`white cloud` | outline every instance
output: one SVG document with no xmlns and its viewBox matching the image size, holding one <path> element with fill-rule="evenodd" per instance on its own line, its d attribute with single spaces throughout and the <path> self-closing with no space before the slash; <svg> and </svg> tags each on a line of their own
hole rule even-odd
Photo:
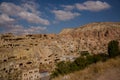
<svg viewBox="0 0 120 80">
<path fill-rule="evenodd" d="M 27 4 L 29 3 L 25 3 L 21 5 L 16 5 L 12 3 L 4 2 L 2 4 L 1 2 L 0 9 L 0 13 L 5 14 L 8 16 L 20 17 L 19 18 L 19 19 L 23 19 L 26 20 L 31 23 L 31 22 L 34 23 L 45 25 L 49 25 L 50 24 L 49 21 L 40 17 L 40 11 L 37 10 L 37 6 L 36 8 L 34 1 L 33 3 L 29 4 L 31 3 Z M 34 6 L 33 4 L 34 3 Z"/>
<path fill-rule="evenodd" d="M 108 9 L 111 7 L 108 3 L 99 1 L 87 1 L 81 4 L 82 3 L 79 3 L 75 4 L 76 8 L 80 10 L 84 10 L 95 11 L 99 11 L 103 10 Z"/>
<path fill-rule="evenodd" d="M 111 6 L 106 2 L 98 1 L 94 1 L 88 0 L 90 1 L 87 1 L 83 3 L 78 3 L 71 5 L 62 5 L 60 6 L 64 9 L 58 10 L 57 9 L 52 11 L 55 15 L 55 18 L 62 21 L 70 20 L 80 15 L 81 14 L 77 12 L 73 12 L 73 10 L 78 10 L 83 11 L 81 10 L 92 11 L 96 12 L 99 11 L 109 9 Z M 55 20 L 54 23 L 56 22 Z"/>
<path fill-rule="evenodd" d="M 49 21 L 41 18 L 35 14 L 28 12 L 24 11 L 26 12 L 21 12 L 18 14 L 21 18 L 26 20 L 32 23 L 40 23 L 45 25 L 49 25 Z"/>
<path fill-rule="evenodd" d="M 27 1 L 27 2 L 20 4 L 22 5 L 17 5 L 12 3 L 6 2 L 1 3 L 0 6 L 0 30 L 1 30 L 0 32 L 6 33 L 7 31 L 7 33 L 10 32 L 17 34 L 27 34 L 32 33 L 30 34 L 35 33 L 44 33 L 46 31 L 47 27 L 35 26 L 31 26 L 34 24 L 30 24 L 32 23 L 39 25 L 48 25 L 51 23 L 48 20 L 41 17 L 42 16 L 40 10 L 39 12 L 38 7 L 36 3 Z M 19 25 L 19 21 L 17 20 L 26 20 L 28 23 L 29 21 L 28 25 L 31 25 L 29 27 L 25 27 L 24 24 Z"/>
<path fill-rule="evenodd" d="M 70 20 L 80 15 L 80 13 L 68 11 L 62 10 L 54 10 L 52 11 L 55 15 L 56 19 L 63 21 Z"/>
<path fill-rule="evenodd" d="M 5 14 L 1 14 L 0 17 L 0 24 L 7 23 L 15 21 L 14 19 L 9 17 L 9 16 Z"/>
<path fill-rule="evenodd" d="M 22 3 L 22 7 L 27 11 L 29 11 L 37 15 L 40 15 L 41 13 L 41 12 L 37 10 L 39 6 L 38 4 L 32 1 L 26 1 L 23 5 Z"/>
<path fill-rule="evenodd" d="M 61 6 L 65 9 L 63 10 L 70 11 L 72 10 L 76 7 L 73 5 L 63 5 Z"/>
<path fill-rule="evenodd" d="M 12 3 L 3 2 L 2 4 L 1 2 L 0 9 L 1 13 L 9 15 L 14 15 L 15 16 L 20 12 L 24 11 L 24 9 L 21 9 L 23 8 Z"/>
<path fill-rule="evenodd" d="M 40 33 L 46 30 L 47 28 L 48 27 L 44 27 L 36 26 L 38 27 L 34 26 L 29 27 L 31 28 L 24 29 L 25 34 L 29 34 L 32 33 L 30 34 L 35 33 Z"/>
<path fill-rule="evenodd" d="M 32 26 L 25 28 L 24 26 L 20 25 L 8 25 L 4 26 L 4 29 L 7 29 L 2 32 L 5 33 L 7 32 L 8 33 L 21 34 L 27 34 L 40 33 L 45 32 L 47 29 L 47 27 L 36 26 Z"/>
<path fill-rule="evenodd" d="M 45 31 L 46 31 L 47 28 L 46 27 L 36 26 L 32 26 L 28 28 L 24 28 L 23 26 L 17 25 L 16 24 L 16 28 L 11 29 L 10 32 L 12 32 L 16 34 L 28 34 L 41 33 Z"/>
</svg>

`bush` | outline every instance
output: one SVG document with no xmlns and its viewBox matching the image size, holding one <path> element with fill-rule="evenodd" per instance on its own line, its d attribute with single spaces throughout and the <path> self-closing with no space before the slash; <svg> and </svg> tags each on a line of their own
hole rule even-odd
<svg viewBox="0 0 120 80">
<path fill-rule="evenodd" d="M 111 40 L 108 44 L 108 51 L 109 57 L 114 57 L 118 55 L 120 55 L 119 48 L 119 42 L 114 40 L 112 42 Z"/>
<path fill-rule="evenodd" d="M 86 65 L 86 59 L 83 57 L 78 57 L 74 62 L 78 67 L 78 69 L 84 69 Z"/>
<path fill-rule="evenodd" d="M 88 51 L 82 51 L 81 54 L 81 56 L 86 56 L 90 55 Z"/>
<path fill-rule="evenodd" d="M 70 67 L 70 72 L 75 72 L 73 71 L 79 70 L 79 68 L 75 62 L 73 62 L 69 65 Z"/>
<path fill-rule="evenodd" d="M 94 57 L 96 56 L 92 56 L 90 55 L 86 57 L 86 64 L 89 65 L 93 63 L 96 63 L 97 62 L 97 58 Z"/>
<path fill-rule="evenodd" d="M 59 74 L 60 73 L 56 70 L 52 72 L 51 77 L 52 78 L 54 78 L 58 76 Z"/>
<path fill-rule="evenodd" d="M 61 74 L 62 75 L 64 75 L 75 71 L 84 69 L 85 68 L 91 64 L 96 63 L 100 61 L 105 61 L 110 58 L 113 57 L 118 56 L 116 55 L 120 55 L 120 50 L 119 49 L 118 42 L 116 41 L 111 41 L 110 43 L 109 41 L 108 48 L 108 53 L 109 55 L 101 53 L 103 54 L 92 55 L 89 55 L 89 53 L 85 51 L 81 53 L 81 56 L 77 58 L 76 58 L 74 62 L 68 62 L 70 61 L 66 62 L 63 61 L 59 62 L 56 66 L 58 67 L 54 70 L 56 71 L 53 71 L 52 76 L 55 77 Z"/>
<path fill-rule="evenodd" d="M 107 54 L 102 54 L 104 53 L 100 54 L 94 55 L 95 63 L 99 61 L 103 61 L 103 62 L 107 60 L 109 58 Z"/>
<path fill-rule="evenodd" d="M 57 70 L 59 74 L 64 74 L 62 75 L 69 73 L 70 71 L 70 65 L 69 67 L 70 63 L 71 62 L 66 62 L 62 61 L 63 62 L 59 62 L 57 65 L 57 69 L 55 70 Z"/>
</svg>

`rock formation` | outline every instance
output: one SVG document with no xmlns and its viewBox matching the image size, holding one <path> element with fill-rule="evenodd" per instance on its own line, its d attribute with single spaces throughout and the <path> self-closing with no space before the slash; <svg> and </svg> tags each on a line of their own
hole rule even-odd
<svg viewBox="0 0 120 80">
<path fill-rule="evenodd" d="M 86 51 L 87 51 L 92 54 L 108 53 L 107 52 L 107 45 L 109 41 L 114 40 L 118 40 L 120 43 L 120 22 L 101 22 L 97 23 L 91 23 L 77 28 L 71 29 L 65 29 L 58 34 L 31 34 L 18 36 L 10 33 L 6 34 L 0 34 L 0 72 L 2 71 L 6 71 L 6 74 L 8 69 L 12 66 L 16 68 L 26 67 L 30 66 L 29 67 L 33 66 L 37 66 L 41 64 L 51 64 L 51 65 L 59 61 L 66 60 L 68 59 L 71 60 L 79 56 L 81 52 Z"/>
</svg>

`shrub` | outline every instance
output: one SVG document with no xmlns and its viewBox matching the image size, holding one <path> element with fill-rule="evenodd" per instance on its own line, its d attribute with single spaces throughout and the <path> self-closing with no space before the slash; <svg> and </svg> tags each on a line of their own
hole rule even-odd
<svg viewBox="0 0 120 80">
<path fill-rule="evenodd" d="M 76 66 L 78 65 L 74 62 L 73 62 L 69 65 L 70 67 L 70 72 L 75 72 L 73 71 L 79 70 L 79 66 Z"/>
<path fill-rule="evenodd" d="M 86 56 L 90 55 L 88 51 L 82 51 L 81 54 L 81 56 Z"/>
<path fill-rule="evenodd" d="M 74 61 L 75 63 L 79 68 L 77 69 L 84 69 L 86 65 L 86 59 L 83 57 L 79 57 Z"/>
<path fill-rule="evenodd" d="M 111 40 L 108 44 L 108 51 L 109 57 L 114 57 L 118 55 L 120 55 L 119 52 L 119 42 L 114 40 L 112 42 Z"/>
<path fill-rule="evenodd" d="M 58 76 L 59 74 L 60 73 L 56 70 L 52 72 L 51 77 L 52 78 L 54 78 Z"/>
<path fill-rule="evenodd" d="M 111 41 L 110 43 L 109 41 L 108 48 L 108 53 L 109 55 L 101 53 L 103 54 L 92 55 L 89 55 L 89 53 L 85 51 L 81 53 L 81 56 L 77 57 L 79 58 L 76 58 L 74 62 L 68 62 L 70 61 L 66 62 L 63 61 L 59 62 L 56 66 L 58 67 L 54 70 L 56 71 L 53 71 L 52 76 L 55 77 L 59 75 L 60 73 L 62 75 L 70 73 L 74 71 L 81 70 L 85 68 L 91 64 L 96 63 L 100 61 L 105 61 L 110 58 L 113 57 L 118 56 L 116 55 L 120 55 L 120 50 L 119 49 L 118 42 L 116 41 Z"/>
<path fill-rule="evenodd" d="M 59 62 L 57 65 L 57 70 L 59 74 L 64 74 L 62 75 L 69 73 L 70 71 L 70 65 L 69 67 L 70 62 L 66 62 L 62 61 L 63 62 Z"/>
</svg>

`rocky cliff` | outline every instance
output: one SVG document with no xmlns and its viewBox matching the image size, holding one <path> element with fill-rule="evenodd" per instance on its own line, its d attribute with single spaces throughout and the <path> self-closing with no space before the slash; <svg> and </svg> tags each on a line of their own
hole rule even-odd
<svg viewBox="0 0 120 80">
<path fill-rule="evenodd" d="M 9 67 L 11 65 L 16 65 L 21 66 L 25 67 L 29 65 L 32 66 L 34 66 L 30 64 L 38 65 L 39 64 L 53 64 L 59 61 L 70 59 L 68 60 L 72 60 L 80 55 L 80 53 L 84 51 L 88 51 L 89 53 L 94 54 L 107 53 L 107 45 L 109 41 L 114 40 L 118 40 L 120 43 L 120 22 L 102 22 L 98 23 L 91 23 L 77 28 L 71 29 L 65 29 L 58 34 L 33 34 L 17 36 L 10 33 L 6 34 L 0 34 L 0 64 L 4 66 L 0 66 L 0 70 L 1 69 L 5 68 L 4 63 Z"/>
<path fill-rule="evenodd" d="M 78 28 L 72 29 L 66 29 L 61 32 L 60 35 L 65 36 L 63 35 L 68 35 L 72 37 L 73 38 L 75 39 L 73 40 L 77 40 L 79 45 L 79 49 L 82 51 L 86 50 L 90 52 L 91 53 L 96 53 L 94 54 L 103 53 L 107 53 L 106 49 L 107 47 L 108 42 L 112 40 L 116 40 L 120 41 L 120 23 L 118 22 L 114 23 L 116 22 L 102 22 L 98 23 L 94 23 L 88 24 Z"/>
</svg>

